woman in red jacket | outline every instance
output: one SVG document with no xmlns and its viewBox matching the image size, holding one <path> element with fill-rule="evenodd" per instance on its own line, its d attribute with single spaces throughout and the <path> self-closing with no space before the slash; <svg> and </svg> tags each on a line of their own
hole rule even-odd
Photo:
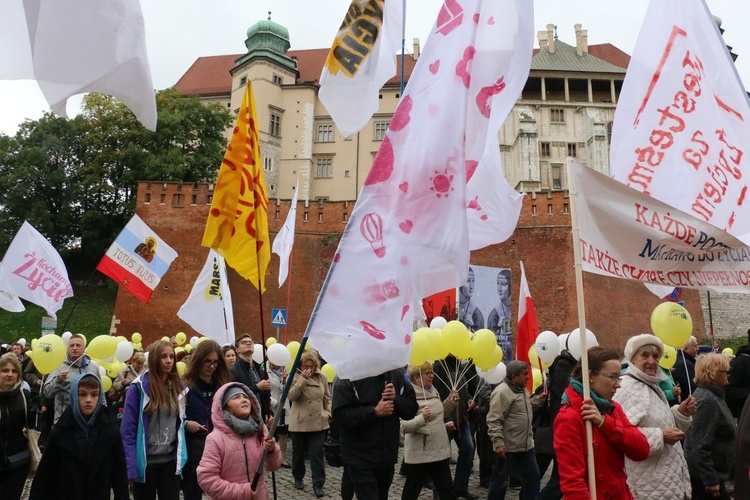
<svg viewBox="0 0 750 500">
<path fill-rule="evenodd" d="M 591 496 L 588 486 L 587 452 L 585 420 L 592 422 L 597 499 L 609 499 L 626 500 L 634 498 L 627 485 L 624 461 L 625 456 L 635 461 L 645 460 L 648 456 L 650 449 L 647 439 L 638 428 L 630 423 L 620 405 L 611 400 L 620 384 L 620 357 L 616 351 L 608 348 L 595 347 L 588 350 L 589 370 L 587 375 L 590 379 L 591 397 L 584 400 L 582 394 L 582 370 L 580 361 L 574 372 L 571 383 L 563 395 L 561 408 L 554 422 L 554 446 L 559 470 L 561 490 L 566 500 L 590 500 Z"/>
</svg>

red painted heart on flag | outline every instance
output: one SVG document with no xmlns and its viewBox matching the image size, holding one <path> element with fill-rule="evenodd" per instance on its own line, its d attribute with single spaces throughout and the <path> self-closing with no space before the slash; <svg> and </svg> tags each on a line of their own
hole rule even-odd
<svg viewBox="0 0 750 500">
<path fill-rule="evenodd" d="M 370 171 L 366 179 L 364 184 L 368 186 L 384 182 L 389 179 L 393 172 L 394 158 L 394 153 L 392 145 L 388 136 L 386 136 L 379 149 Z"/>
<path fill-rule="evenodd" d="M 396 132 L 403 130 L 407 126 L 410 121 L 410 113 L 413 106 L 413 102 L 411 96 L 405 96 L 399 105 L 393 117 L 389 126 L 390 130 Z"/>
<path fill-rule="evenodd" d="M 440 61 L 439 59 L 430 64 L 429 66 L 429 70 L 434 76 L 439 70 L 440 65 Z"/>
<path fill-rule="evenodd" d="M 406 234 L 410 234 L 412 230 L 413 226 L 413 222 L 411 220 L 407 220 L 399 224 L 399 228 Z"/>
</svg>

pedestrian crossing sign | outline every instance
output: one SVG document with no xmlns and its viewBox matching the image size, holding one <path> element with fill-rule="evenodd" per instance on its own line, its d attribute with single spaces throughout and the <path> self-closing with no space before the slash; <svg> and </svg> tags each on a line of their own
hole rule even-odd
<svg viewBox="0 0 750 500">
<path fill-rule="evenodd" d="M 272 311 L 272 326 L 277 327 L 285 327 L 287 324 L 287 309 L 276 309 L 275 307 Z"/>
</svg>

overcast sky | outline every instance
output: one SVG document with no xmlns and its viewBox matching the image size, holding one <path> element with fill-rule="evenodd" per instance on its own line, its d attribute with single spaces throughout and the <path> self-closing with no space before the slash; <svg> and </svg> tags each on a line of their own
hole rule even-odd
<svg viewBox="0 0 750 500">
<path fill-rule="evenodd" d="M 246 29 L 272 12 L 272 19 L 289 29 L 292 49 L 324 48 L 329 46 L 351 0 L 219 0 L 213 3 L 202 0 L 141 0 L 146 24 L 147 44 L 155 88 L 162 89 L 173 85 L 198 57 L 245 52 Z M 614 1 L 610 0 L 535 0 L 535 31 L 543 30 L 548 23 L 556 24 L 561 41 L 575 45 L 574 24 L 581 23 L 588 32 L 588 44 L 611 43 L 627 53 L 631 53 L 648 4 L 647 0 Z M 750 18 L 750 3 L 746 0 L 707 0 L 713 13 L 723 19 L 724 39 L 739 56 L 737 63 L 740 74 L 747 87 L 750 82 L 750 33 L 747 23 Z M 14 134 L 19 124 L 26 118 L 37 119 L 47 107 L 35 82 L 0 82 L 0 132 Z M 407 51 L 411 50 L 411 40 L 416 37 L 424 44 L 443 0 L 407 0 Z M 81 99 L 69 100 L 68 111 L 71 116 L 77 113 Z"/>
</svg>

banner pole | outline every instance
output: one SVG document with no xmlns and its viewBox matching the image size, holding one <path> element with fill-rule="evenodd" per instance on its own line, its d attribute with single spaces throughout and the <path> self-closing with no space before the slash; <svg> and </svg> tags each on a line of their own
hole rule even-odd
<svg viewBox="0 0 750 500">
<path fill-rule="evenodd" d="M 587 349 L 587 343 L 585 310 L 580 242 L 579 230 L 576 207 L 576 200 L 577 192 L 572 173 L 572 157 L 567 157 L 566 164 L 568 182 L 570 205 L 574 259 L 574 264 L 580 336 L 583 394 L 584 399 L 590 398 L 589 367 Z M 587 420 L 585 424 L 586 434 L 588 479 L 589 491 L 592 499 L 596 499 L 596 482 L 593 443 L 593 433 L 592 422 Z"/>
<path fill-rule="evenodd" d="M 712 310 L 710 291 L 707 291 L 707 299 L 709 316 L 710 334 L 712 343 L 711 348 L 713 350 L 716 341 L 713 323 Z"/>
<path fill-rule="evenodd" d="M 401 67 L 400 90 L 400 96 L 404 96 L 403 95 L 405 84 L 405 34 L 406 26 L 405 28 L 406 18 L 406 0 L 403 0 L 402 30 L 402 37 L 401 60 Z"/>
</svg>

